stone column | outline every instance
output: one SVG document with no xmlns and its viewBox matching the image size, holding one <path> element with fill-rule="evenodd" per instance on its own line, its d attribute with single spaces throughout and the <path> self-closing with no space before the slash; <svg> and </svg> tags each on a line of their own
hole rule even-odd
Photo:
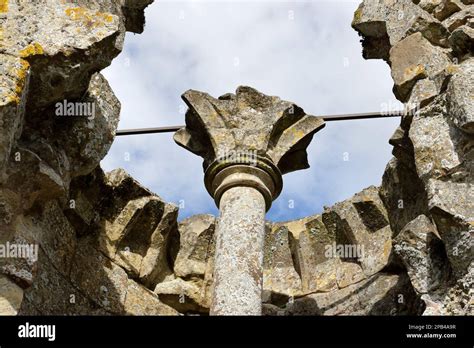
<svg viewBox="0 0 474 348">
<path fill-rule="evenodd" d="M 263 249 L 265 229 L 265 201 L 263 195 L 253 187 L 233 187 L 224 193 L 220 203 L 220 216 L 216 229 L 216 249 L 214 275 L 214 287 L 211 311 L 211 315 L 259 315 L 261 311 L 261 300 Z"/>
<path fill-rule="evenodd" d="M 282 174 L 308 167 L 306 150 L 315 132 L 324 127 L 324 121 L 320 118 L 308 115 L 296 105 L 276 97 L 267 96 L 249 87 L 239 87 L 235 94 L 228 94 L 216 99 L 205 93 L 191 90 L 184 94 L 183 98 L 189 107 L 186 117 L 186 127 L 175 133 L 175 141 L 180 145 L 204 158 L 205 182 L 206 188 L 215 201 L 220 210 L 220 215 L 216 229 L 216 248 L 211 315 L 260 315 L 262 306 L 261 302 L 263 265 L 263 247 L 265 231 L 265 213 L 282 190 Z"/>
</svg>

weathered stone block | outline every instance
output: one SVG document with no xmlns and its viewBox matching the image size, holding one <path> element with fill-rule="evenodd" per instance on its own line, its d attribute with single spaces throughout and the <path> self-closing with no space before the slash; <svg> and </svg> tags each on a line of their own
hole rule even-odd
<svg viewBox="0 0 474 348">
<path fill-rule="evenodd" d="M 163 202 L 157 198 L 151 197 L 143 197 L 130 201 L 119 214 L 112 220 L 105 220 L 104 229 L 100 232 L 99 239 L 100 250 L 103 252 L 113 260 L 117 252 L 121 242 L 134 228 L 135 224 L 146 220 L 153 225 L 147 227 L 148 233 L 152 233 L 163 213 Z M 153 215 L 151 216 L 147 216 L 146 212 Z M 149 222 L 149 218 L 154 220 Z"/>
<path fill-rule="evenodd" d="M 443 113 L 435 109 L 428 107 L 419 114 L 414 117 L 409 133 L 409 136 L 414 148 L 414 153 L 416 168 L 418 174 L 420 178 L 425 179 L 432 176 L 438 176 L 443 175 L 461 164 L 460 159 L 451 135 L 452 131 Z"/>
<path fill-rule="evenodd" d="M 406 275 L 391 275 L 380 273 L 373 276 L 356 284 L 351 285 L 340 290 L 328 293 L 312 294 L 296 299 L 293 304 L 288 304 L 286 308 L 285 314 L 290 315 L 403 315 L 410 314 L 414 315 L 419 314 L 423 304 L 418 300 L 412 288 Z"/>
<path fill-rule="evenodd" d="M 442 4 L 443 0 L 419 0 L 418 5 L 419 6 L 424 10 L 431 13 L 440 5 Z M 416 1 L 412 1 L 415 3 L 416 3 Z"/>
<path fill-rule="evenodd" d="M 148 248 L 142 260 L 140 268 L 139 277 L 140 281 L 149 288 L 153 289 L 157 283 L 162 281 L 167 276 L 173 273 L 169 264 L 170 260 L 170 242 L 174 235 L 177 234 L 177 226 L 178 208 L 173 204 L 166 203 L 162 217 L 151 237 L 150 243 L 148 244 Z"/>
<path fill-rule="evenodd" d="M 285 223 L 290 232 L 290 245 L 294 266 L 301 278 L 302 293 L 308 293 L 318 291 L 328 291 L 336 287 L 336 269 L 339 261 L 339 257 L 330 257 L 326 256 L 326 249 L 336 243 L 336 234 L 333 229 L 329 229 L 324 225 L 322 216 L 318 215 L 295 221 Z"/>
<path fill-rule="evenodd" d="M 453 122 L 453 123 L 463 131 L 470 134 L 474 134 L 474 83 L 473 79 L 474 73 L 474 58 L 471 58 L 460 65 L 460 71 L 451 78 L 447 91 L 447 115 Z"/>
<path fill-rule="evenodd" d="M 210 258 L 214 257 L 215 246 L 214 233 L 216 220 L 214 216 L 210 215 L 195 215 L 179 223 L 178 229 L 180 237 L 180 245 L 178 254 L 174 264 L 174 273 L 179 277 L 204 277 L 207 267 Z"/>
<path fill-rule="evenodd" d="M 149 190 L 143 187 L 139 182 L 134 179 L 124 170 L 119 168 L 105 174 L 104 180 L 105 184 L 102 202 L 105 207 L 101 212 L 101 216 L 106 219 L 112 221 L 119 215 L 130 201 L 135 200 L 139 198 L 153 196 L 154 194 Z"/>
<path fill-rule="evenodd" d="M 453 48 L 454 54 L 462 59 L 471 56 L 474 51 L 474 28 L 465 25 L 460 27 L 453 31 L 449 38 L 450 45 Z"/>
<path fill-rule="evenodd" d="M 77 103 L 82 103 L 87 106 L 89 114 L 81 117 L 56 116 L 54 123 L 54 132 L 59 147 L 66 149 L 66 153 L 69 159 L 71 177 L 89 174 L 92 170 L 96 168 L 102 159 L 107 154 L 114 139 L 119 120 L 121 106 L 119 101 L 115 96 L 111 88 L 106 80 L 101 74 L 97 73 L 92 76 L 86 92 L 83 96 Z M 72 102 L 69 99 L 65 102 Z"/>
<path fill-rule="evenodd" d="M 457 12 L 460 11 L 465 8 L 465 5 L 460 1 L 462 0 L 447 0 L 443 1 L 435 8 L 433 13 L 436 18 L 441 21 L 445 20 L 447 18 Z"/>
<path fill-rule="evenodd" d="M 40 7 L 33 3 L 26 3 L 10 2 L 6 18 L 3 23 L 3 40 L 9 44 L 4 46 L 4 50 L 7 54 L 23 58 L 30 63 L 32 73 L 30 91 L 27 104 L 34 110 L 45 107 L 63 99 L 69 99 L 73 100 L 79 98 L 87 88 L 90 78 L 93 74 L 109 65 L 122 49 L 123 39 L 123 32 L 121 20 L 118 16 L 67 3 L 57 0 L 45 0 Z M 18 25 L 18 18 L 22 18 L 22 24 Z M 53 59 L 56 64 L 50 64 Z"/>
<path fill-rule="evenodd" d="M 73 257 L 76 247 L 76 237 L 75 232 L 67 219 L 64 215 L 58 201 L 49 201 L 44 205 L 42 213 L 36 222 L 39 228 L 39 232 L 37 236 L 37 242 L 45 253 L 48 258 L 56 267 L 59 271 L 66 275 L 69 274 Z"/>
<path fill-rule="evenodd" d="M 337 204 L 330 209 L 338 218 L 335 222 L 336 228 L 343 232 L 344 237 L 339 244 L 344 243 L 344 253 L 349 245 L 352 251 L 359 255 L 350 256 L 345 254 L 344 257 L 352 259 L 361 264 L 365 274 L 369 276 L 381 270 L 388 263 L 391 251 L 391 238 L 392 232 L 388 222 L 387 213 L 378 193 L 378 189 L 372 186 L 364 190 L 348 200 Z"/>
<path fill-rule="evenodd" d="M 295 268 L 294 260 L 290 248 L 289 231 L 287 227 L 276 224 L 265 235 L 263 271 L 263 290 L 272 293 L 279 294 L 283 294 L 287 296 L 293 296 L 301 292 L 301 279 Z"/>
<path fill-rule="evenodd" d="M 5 276 L 0 274 L 0 315 L 3 316 L 13 315 L 17 315 L 21 305 L 23 298 L 23 291 L 20 287 L 10 280 Z"/>
<path fill-rule="evenodd" d="M 410 0 L 393 1 L 389 0 L 384 0 L 380 1 L 364 1 L 355 12 L 352 26 L 364 39 L 362 44 L 364 49 L 363 56 L 367 59 L 380 58 L 388 61 L 390 48 L 396 45 L 399 41 L 416 32 L 420 32 L 424 37 L 435 45 L 446 46 L 448 33 L 447 31 L 436 18 L 416 5 Z"/>
<path fill-rule="evenodd" d="M 25 290 L 24 300 L 21 306 L 20 315 L 109 315 L 111 314 L 89 299 L 85 291 L 76 287 L 71 283 L 70 279 L 58 271 L 55 266 L 48 259 L 44 253 L 40 252 L 38 268 L 38 273 L 32 286 Z M 76 267 L 81 267 L 81 264 Z"/>
<path fill-rule="evenodd" d="M 42 231 L 30 217 L 26 217 L 22 215 L 17 215 L 12 222 L 9 230 L 0 230 L 0 243 L 4 252 L 13 247 L 20 251 L 18 257 L 6 257 L 7 255 L 0 256 L 0 272 L 6 275 L 20 287 L 25 288 L 31 286 L 36 275 L 38 266 L 38 251 L 39 249 L 38 238 Z M 20 247 L 25 249 L 20 250 Z"/>
<path fill-rule="evenodd" d="M 411 92 L 410 97 L 408 101 L 408 105 L 419 108 L 422 108 L 428 104 L 437 96 L 440 91 L 437 85 L 433 80 L 425 78 L 420 80 L 416 82 Z"/>
<path fill-rule="evenodd" d="M 355 284 L 365 279 L 366 277 L 361 266 L 356 263 L 348 262 L 342 262 L 335 266 L 336 270 L 336 275 L 337 285 L 339 289 L 341 289 L 353 284 Z"/>
<path fill-rule="evenodd" d="M 112 262 L 105 255 L 90 246 L 88 239 L 84 239 L 78 245 L 72 264 L 70 278 L 73 285 L 78 288 L 90 299 L 98 306 L 109 312 L 116 314 L 122 314 L 124 310 L 124 305 L 127 293 L 128 279 L 126 272 L 123 269 Z"/>
<path fill-rule="evenodd" d="M 20 136 L 24 120 L 24 115 L 30 75 L 30 66 L 25 60 L 0 53 L 0 152 L 0 183 L 5 179 L 3 176 L 7 161 L 10 159 L 11 151 L 16 141 Z"/>
<path fill-rule="evenodd" d="M 158 295 L 160 301 L 175 309 L 181 313 L 208 313 L 210 308 L 211 300 L 210 292 L 207 291 L 202 280 L 194 278 L 187 281 L 180 278 L 171 279 L 158 284 L 153 292 Z"/>
<path fill-rule="evenodd" d="M 392 75 L 395 85 L 395 91 L 398 99 L 402 101 L 407 101 L 414 86 L 416 81 L 421 79 L 434 77 L 444 70 L 451 62 L 448 57 L 447 51 L 439 47 L 433 45 L 420 33 L 415 33 L 397 43 L 390 51 L 390 60 L 392 71 Z"/>
<path fill-rule="evenodd" d="M 438 180 L 433 179 L 428 182 L 428 188 L 429 207 L 437 226 L 440 236 L 444 243 L 447 255 L 450 261 L 451 267 L 456 278 L 458 279 L 471 272 L 474 264 L 474 254 L 472 237 L 474 234 L 474 184 L 462 183 L 443 182 Z"/>
<path fill-rule="evenodd" d="M 425 216 L 425 215 L 421 215 L 406 225 L 394 241 L 394 250 L 402 260 L 407 269 L 408 274 L 415 290 L 420 294 L 426 293 L 435 290 L 442 286 L 449 280 L 450 272 L 449 264 L 443 244 L 433 223 Z"/>
<path fill-rule="evenodd" d="M 21 205 L 24 210 L 30 209 L 36 202 L 60 198 L 66 196 L 69 184 L 68 163 L 60 153 L 52 154 L 52 160 L 48 163 L 42 159 L 48 155 L 48 151 L 41 152 L 37 150 L 37 152 L 23 146 L 18 146 L 13 149 L 14 155 L 7 170 L 8 178 L 5 183 L 5 187 L 10 190 L 17 192 L 21 198 Z M 38 156 L 38 152 L 42 153 L 42 157 Z"/>
<path fill-rule="evenodd" d="M 464 9 L 458 12 L 444 20 L 442 23 L 450 32 L 452 32 L 459 27 L 468 23 L 470 19 L 474 18 L 474 6 L 469 6 Z"/>
<path fill-rule="evenodd" d="M 162 200 L 151 198 L 143 198 L 137 205 L 133 204 L 127 206 L 121 215 L 116 219 L 112 225 L 108 225 L 105 230 L 105 239 L 110 243 L 107 248 L 107 255 L 113 255 L 112 259 L 134 277 L 139 275 L 140 270 L 143 259 L 147 252 L 154 234 L 162 232 L 156 229 L 163 215 L 164 207 Z M 161 236 L 159 244 L 162 244 L 163 240 Z"/>
<path fill-rule="evenodd" d="M 162 303 L 155 294 L 146 288 L 132 280 L 128 279 L 127 294 L 124 306 L 125 315 L 136 315 L 140 316 L 147 315 L 178 315 L 178 312 L 174 309 Z"/>
</svg>

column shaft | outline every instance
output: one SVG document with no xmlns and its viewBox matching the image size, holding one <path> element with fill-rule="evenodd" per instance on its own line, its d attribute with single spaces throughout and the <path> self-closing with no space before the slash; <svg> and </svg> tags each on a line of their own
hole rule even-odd
<svg viewBox="0 0 474 348">
<path fill-rule="evenodd" d="M 211 309 L 211 315 L 261 315 L 261 303 L 263 268 L 263 249 L 265 230 L 265 215 L 266 209 L 264 196 L 257 190 L 250 187 L 233 187 L 224 192 L 220 201 L 220 217 L 216 229 L 216 249 L 214 275 L 214 285 Z"/>
</svg>

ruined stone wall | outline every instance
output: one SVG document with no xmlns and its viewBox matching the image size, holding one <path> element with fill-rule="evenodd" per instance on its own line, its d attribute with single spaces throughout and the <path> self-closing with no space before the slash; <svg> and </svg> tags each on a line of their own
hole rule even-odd
<svg viewBox="0 0 474 348">
<path fill-rule="evenodd" d="M 121 106 L 100 72 L 121 52 L 125 31 L 142 32 L 144 20 L 143 10 L 151 1 L 0 0 L 0 115 L 0 246 L 9 243 L 39 245 L 39 259 L 0 258 L 0 314 L 81 314 L 160 315 L 205 314 L 209 312 L 214 252 L 215 216 L 198 215 L 177 223 L 177 207 L 162 200 L 119 169 L 106 174 L 97 166 L 113 142 Z M 366 0 L 355 13 L 353 26 L 363 37 L 364 58 L 382 58 L 391 65 L 397 99 L 420 106 L 420 113 L 403 117 L 400 126 L 390 140 L 394 157 L 387 166 L 381 188 L 370 187 L 318 215 L 283 223 L 267 223 L 264 264 L 264 313 L 268 315 L 336 315 L 473 314 L 472 280 L 473 270 L 472 239 L 474 215 L 473 161 L 474 129 L 472 58 L 473 10 L 472 0 L 455 1 Z M 66 99 L 96 104 L 96 118 L 57 118 L 54 105 Z"/>
<path fill-rule="evenodd" d="M 470 0 L 366 1 L 360 5 L 354 16 L 353 26 L 363 38 L 363 56 L 369 59 L 384 59 L 390 66 L 394 83 L 394 92 L 399 100 L 419 109 L 417 113 L 403 117 L 401 124 L 390 140 L 394 157 L 387 166 L 380 191 L 382 199 L 385 204 L 393 233 L 393 251 L 401 260 L 406 269 L 413 287 L 427 305 L 426 314 L 473 314 L 473 260 L 472 237 L 474 230 L 474 60 L 473 56 L 474 30 L 474 2 Z"/>
<path fill-rule="evenodd" d="M 51 314 L 131 313 L 149 310 L 141 307 L 147 296 L 157 301 L 145 288 L 127 276 L 125 270 L 108 258 L 109 245 L 101 249 L 79 238 L 87 227 L 74 228 L 78 215 L 91 222 L 97 212 L 88 210 L 82 195 L 74 191 L 71 182 L 93 171 L 108 151 L 113 140 L 119 119 L 120 105 L 100 71 L 109 65 L 122 49 L 126 31 L 142 32 L 144 24 L 144 9 L 152 0 L 0 0 L 0 244 L 4 248 L 9 245 L 39 245 L 39 258 L 0 257 L 0 313 Z M 57 117 L 55 104 L 65 101 L 95 106 L 95 117 Z M 176 312 L 157 303 L 150 311 Z M 160 201 L 160 207 L 169 207 Z M 135 303 L 134 298 L 139 298 L 141 302 Z"/>
</svg>

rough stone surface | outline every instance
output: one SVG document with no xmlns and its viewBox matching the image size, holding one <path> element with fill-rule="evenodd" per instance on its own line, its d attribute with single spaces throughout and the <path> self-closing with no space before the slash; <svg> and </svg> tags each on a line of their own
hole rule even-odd
<svg viewBox="0 0 474 348">
<path fill-rule="evenodd" d="M 435 110 L 429 110 L 415 116 L 410 127 L 409 136 L 414 148 L 415 164 L 418 175 L 424 180 L 428 177 L 441 175 L 452 170 L 461 164 L 461 162 L 451 135 L 451 129 L 444 114 Z M 432 135 L 436 132 L 435 136 Z"/>
<path fill-rule="evenodd" d="M 176 314 L 175 310 L 161 303 L 146 287 L 152 288 L 172 272 L 172 262 L 168 253 L 169 241 L 176 232 L 177 207 L 166 203 L 140 185 L 121 169 L 105 175 L 98 166 L 113 141 L 119 118 L 120 106 L 105 78 L 97 72 L 108 66 L 121 50 L 126 31 L 142 32 L 144 23 L 144 10 L 152 1 L 47 0 L 28 2 L 11 0 L 2 2 L 0 17 L 0 239 L 1 244 L 30 245 L 40 248 L 38 258 L 0 258 L 0 274 L 2 293 L 1 314 L 95 314 Z M 93 105 L 93 113 L 84 117 L 66 117 L 57 107 L 64 103 Z M 140 209 L 124 209 L 138 202 L 146 202 Z M 130 213 L 134 221 L 126 220 Z"/>
<path fill-rule="evenodd" d="M 433 223 L 425 216 L 425 215 L 421 215 L 407 224 L 394 241 L 394 249 L 403 261 L 407 269 L 411 282 L 418 293 L 423 294 L 429 292 L 438 288 L 449 279 L 450 273 L 449 264 L 443 244 Z"/>
<path fill-rule="evenodd" d="M 457 12 L 461 10 L 465 7 L 463 3 L 459 0 L 445 0 L 447 1 L 442 1 L 439 5 L 434 8 L 433 14 L 438 20 L 442 21 Z"/>
<path fill-rule="evenodd" d="M 390 62 L 392 70 L 392 75 L 395 85 L 394 92 L 401 101 L 407 101 L 412 88 L 417 80 L 428 78 L 433 78 L 440 73 L 451 64 L 447 51 L 430 43 L 420 32 L 418 32 L 407 37 L 396 44 L 390 51 Z"/>
<path fill-rule="evenodd" d="M 216 244 L 215 267 L 213 275 L 214 285 L 211 314 L 218 315 L 261 315 L 261 294 L 263 277 L 262 273 L 263 265 L 263 250 L 265 230 L 265 202 L 263 196 L 255 188 L 236 187 L 228 190 L 224 193 L 221 201 L 219 222 L 216 227 Z"/>
<path fill-rule="evenodd" d="M 16 315 L 21 305 L 23 298 L 23 290 L 17 285 L 6 277 L 0 274 L 0 315 Z"/>
<path fill-rule="evenodd" d="M 183 278 L 197 276 L 204 278 L 210 259 L 214 257 L 215 249 L 214 233 L 215 227 L 215 217 L 211 215 L 195 215 L 185 220 L 180 223 L 178 229 L 180 237 L 179 244 L 179 250 L 174 265 L 174 272 L 176 276 Z"/>
<path fill-rule="evenodd" d="M 85 239 L 78 247 L 77 252 L 74 258 L 70 274 L 71 282 L 75 287 L 83 289 L 87 296 L 99 306 L 110 312 L 119 314 L 123 312 L 127 291 L 127 285 L 128 279 L 126 271 L 117 265 L 97 250 L 89 246 Z"/>
<path fill-rule="evenodd" d="M 264 297 L 267 296 L 273 297 L 278 296 L 294 296 L 301 293 L 302 285 L 301 275 L 297 271 L 298 267 L 295 263 L 295 258 L 294 251 L 291 244 L 292 235 L 288 227 L 284 225 L 280 227 L 278 224 L 267 230 L 265 238 L 265 242 L 263 268 L 263 283 Z"/>
<path fill-rule="evenodd" d="M 124 29 L 121 24 L 121 18 L 108 12 L 95 11 L 87 7 L 80 7 L 57 0 L 41 1 L 40 7 L 33 3 L 26 5 L 18 1 L 9 1 L 6 13 L 6 18 L 3 22 L 2 53 L 22 58 L 31 65 L 31 79 L 30 92 L 35 91 L 28 99 L 28 106 L 34 109 L 44 107 L 61 99 L 71 99 L 78 98 L 86 89 L 92 74 L 108 66 L 113 58 L 119 53 L 123 45 Z M 25 22 L 20 25 L 18 23 L 19 18 L 23 18 Z M 55 60 L 55 64 L 50 64 L 51 60 Z"/>
<path fill-rule="evenodd" d="M 40 253 L 38 271 L 32 286 L 26 289 L 24 297 L 19 314 L 22 315 L 110 315 L 111 313 L 91 299 L 84 291 L 75 287 L 72 282 L 59 272 L 43 253 Z M 100 270 L 95 271 L 100 272 Z"/>
<path fill-rule="evenodd" d="M 472 77 L 474 74 L 474 57 L 462 63 L 460 71 L 453 76 L 448 87 L 447 93 L 448 107 L 448 114 L 454 124 L 464 131 L 470 134 L 474 134 L 474 82 Z"/>
<path fill-rule="evenodd" d="M 471 274 L 474 261 L 473 241 L 472 240 L 474 229 L 473 223 L 474 219 L 474 184 L 462 183 L 444 182 L 432 179 L 428 184 L 428 194 L 430 210 L 438 227 L 440 235 L 444 242 L 447 254 L 452 268 L 457 278 L 463 277 L 466 273 Z"/>
<path fill-rule="evenodd" d="M 414 107 L 418 106 L 423 107 L 430 103 L 439 93 L 439 89 L 437 85 L 433 80 L 424 78 L 426 79 L 417 80 L 411 92 L 410 98 L 407 103 L 409 105 Z"/>
<path fill-rule="evenodd" d="M 157 296 L 153 292 L 141 285 L 130 279 L 128 279 L 127 294 L 124 307 L 125 314 L 130 315 L 177 315 L 178 313 L 176 310 L 160 302 Z"/>
<path fill-rule="evenodd" d="M 92 116 L 88 117 L 80 117 L 70 121 L 66 117 L 56 122 L 54 132 L 59 135 L 57 140 L 60 147 L 68 149 L 74 149 L 74 151 L 67 152 L 72 176 L 84 175 L 90 173 L 107 153 L 115 136 L 115 131 L 118 125 L 120 110 L 120 103 L 115 96 L 108 83 L 101 74 L 95 74 L 92 77 L 86 93 L 81 99 L 81 103 L 88 103 L 94 106 L 94 112 Z"/>
<path fill-rule="evenodd" d="M 473 4 L 471 0 L 364 1 L 354 15 L 353 27 L 363 36 L 363 57 L 380 58 L 390 62 L 398 99 L 417 105 L 419 113 L 405 115 L 389 141 L 393 146 L 393 158 L 388 162 L 380 188 L 370 187 L 348 199 L 326 208 L 324 213 L 289 222 L 264 222 L 265 205 L 261 193 L 249 188 L 242 189 L 253 193 L 223 196 L 223 220 L 236 245 L 232 250 L 215 251 L 220 241 L 231 236 L 221 233 L 214 216 L 193 216 L 177 224 L 177 208 L 146 189 L 120 168 L 104 175 L 98 164 L 113 143 L 120 106 L 100 72 L 121 50 L 125 31 L 142 32 L 144 23 L 144 9 L 152 0 L 46 0 L 29 2 L 10 0 L 0 6 L 0 231 L 0 244 L 37 245 L 39 258 L 0 258 L 0 315 L 209 315 L 216 275 L 230 270 L 245 280 L 242 284 L 233 283 L 220 294 L 246 314 L 260 307 L 266 315 L 474 315 L 474 258 L 472 244 L 474 213 L 474 159 L 472 91 L 472 54 Z M 188 104 L 187 125 L 175 138 L 182 145 L 205 158 L 205 166 L 222 155 L 245 149 L 269 156 L 282 173 L 307 167 L 306 148 L 314 132 L 322 127 L 321 120 L 308 115 L 296 105 L 260 93 L 246 86 L 218 99 L 193 90 L 183 96 Z M 56 102 L 89 102 L 96 106 L 94 119 L 56 117 Z M 225 210 L 242 202 L 258 219 Z M 254 289 L 253 303 L 236 296 L 232 291 Z M 258 234 L 243 235 L 238 225 L 258 226 Z M 204 114 L 217 116 L 202 123 Z M 223 251 L 229 262 L 218 261 Z M 261 298 L 257 285 L 262 284 Z"/>
<path fill-rule="evenodd" d="M 401 124 L 390 140 L 395 158 L 390 161 L 385 171 L 380 193 L 388 211 L 389 220 L 394 233 L 394 249 L 398 259 L 407 270 L 412 285 L 426 305 L 425 315 L 473 314 L 473 291 L 474 257 L 472 249 L 473 221 L 473 160 L 472 119 L 474 111 L 472 107 L 472 35 L 474 6 L 471 0 L 424 1 L 397 1 L 392 11 L 387 8 L 388 1 L 373 1 L 365 0 L 355 13 L 353 26 L 363 36 L 364 56 L 368 58 L 382 58 L 389 61 L 395 83 L 394 91 L 399 100 L 417 104 L 418 112 L 403 117 Z M 404 15 L 413 18 L 418 17 L 420 9 L 437 19 L 424 22 L 429 26 L 412 27 L 402 35 L 394 35 L 401 32 L 390 31 L 397 22 L 391 12 L 405 5 Z M 439 22 L 444 29 L 439 31 Z"/>
<path fill-rule="evenodd" d="M 469 57 L 469 56 L 474 49 L 474 20 L 471 20 L 471 26 L 464 25 L 458 28 L 452 32 L 449 38 L 449 42 L 453 49 L 453 54 L 460 58 L 462 60 Z"/>
<path fill-rule="evenodd" d="M 176 206 L 172 204 L 165 204 L 162 217 L 160 221 L 156 226 L 151 236 L 149 243 L 140 242 L 138 238 L 130 237 L 139 246 L 137 250 L 146 250 L 142 259 L 139 274 L 140 281 L 151 289 L 158 283 L 162 281 L 167 276 L 173 273 L 169 261 L 170 253 L 168 252 L 169 248 L 169 244 L 174 234 L 176 234 L 178 210 Z"/>
<path fill-rule="evenodd" d="M 474 19 L 474 5 L 473 7 L 471 3 L 470 6 L 465 7 L 464 9 L 460 11 L 445 19 L 442 24 L 445 27 L 451 32 L 453 32 L 458 28 L 463 25 L 464 25 L 469 22 L 473 17 Z"/>
<path fill-rule="evenodd" d="M 30 75 L 30 67 L 29 63 L 19 58 L 14 57 L 4 54 L 0 54 L 0 104 L 1 116 L 0 131 L 2 136 L 0 138 L 0 168 L 0 179 L 3 179 L 4 171 L 12 149 L 16 140 L 20 137 L 24 119 L 26 100 Z"/>
<path fill-rule="evenodd" d="M 428 40 L 436 45 L 445 46 L 447 41 L 448 31 L 435 17 L 421 7 L 414 4 L 412 0 L 401 0 L 397 1 L 387 0 L 379 1 L 363 1 L 355 13 L 352 25 L 354 29 L 358 31 L 363 38 L 363 56 L 367 59 L 381 59 L 388 60 L 390 48 L 394 46 L 399 42 L 415 32 L 419 32 Z"/>
<path fill-rule="evenodd" d="M 109 65 L 121 51 L 126 30 L 143 26 L 143 10 L 151 1 L 130 2 L 122 1 L 83 1 L 43 0 L 26 2 L 17 0 L 9 0 L 1 2 L 0 11 L 0 218 L 0 242 L 32 245 L 40 248 L 39 259 L 0 259 L 0 273 L 8 276 L 25 291 L 22 309 L 23 313 L 48 314 L 83 314 L 104 313 L 92 300 L 80 293 L 85 289 L 77 289 L 70 278 L 71 266 L 77 256 L 76 245 L 84 243 L 77 240 L 80 235 L 96 233 L 102 221 L 99 200 L 91 196 L 94 191 L 105 193 L 99 186 L 100 180 L 88 180 L 94 184 L 81 186 L 86 180 L 81 178 L 74 186 L 73 179 L 93 172 L 107 152 L 114 138 L 121 107 L 105 79 L 98 72 Z M 95 112 L 87 117 L 67 117 L 58 112 L 58 103 L 90 104 Z M 78 297 L 74 307 L 70 294 Z"/>
<path fill-rule="evenodd" d="M 342 245 L 350 247 L 350 251 L 358 251 L 356 256 L 345 253 L 343 257 L 359 263 L 367 275 L 371 275 L 383 269 L 389 260 L 391 249 L 391 240 L 392 232 L 388 220 L 386 210 L 379 196 L 377 188 L 372 186 L 357 194 L 351 199 L 337 204 L 323 214 L 323 219 L 328 229 L 332 230 L 336 236 L 336 240 Z"/>
<path fill-rule="evenodd" d="M 133 238 L 136 244 L 131 250 L 146 250 L 145 255 L 161 254 L 149 269 L 162 274 L 150 282 L 131 272 L 129 266 L 101 248 L 100 240 L 107 235 L 106 221 L 117 221 L 134 201 L 159 202 L 158 198 L 142 187 L 122 170 L 104 174 L 99 169 L 87 176 L 73 180 L 72 191 L 76 197 L 81 196 L 82 203 L 99 212 L 97 221 L 91 224 L 89 230 L 80 229 L 80 234 L 72 239 L 70 234 L 57 232 L 58 228 L 75 229 L 76 224 L 63 225 L 73 215 L 64 211 L 64 218 L 55 200 L 37 218 L 37 230 L 31 229 L 31 221 L 22 221 L 25 241 L 29 236 L 27 231 L 40 234 L 46 252 L 40 252 L 35 275 L 26 290 L 20 313 L 31 314 L 109 315 L 113 314 L 144 315 L 209 314 L 213 290 L 215 257 L 216 219 L 210 215 L 193 216 L 181 222 L 175 229 L 176 215 L 163 214 L 155 229 L 160 237 L 155 245 L 142 238 Z M 261 302 L 267 315 L 268 306 L 273 306 L 282 312 L 281 307 L 311 295 L 325 295 L 329 299 L 338 297 L 341 290 L 346 289 L 349 298 L 356 295 L 357 285 L 379 274 L 367 276 L 360 264 L 342 254 L 326 254 L 327 248 L 348 244 L 347 231 L 358 234 L 356 228 L 362 219 L 366 228 L 377 231 L 388 222 L 372 187 L 343 203 L 353 205 L 355 215 L 347 220 L 346 229 L 336 230 L 333 225 L 336 213 L 330 214 L 333 208 L 328 208 L 324 214 L 290 222 L 262 225 L 263 234 L 260 238 L 263 250 L 263 291 Z M 157 218 L 153 211 L 147 211 L 146 215 L 136 219 L 137 224 Z M 246 253 L 259 249 L 252 238 L 241 250 Z M 407 301 L 416 301 L 416 294 L 405 285 L 404 295 Z M 367 314 L 372 312 L 373 304 L 366 304 L 354 313 Z M 239 238 L 243 238 L 235 217 L 230 222 Z M 376 313 L 389 315 L 393 309 L 387 304 Z M 265 206 L 261 194 L 255 191 L 260 203 L 260 214 L 264 214 Z M 338 309 L 339 314 L 352 314 L 352 306 Z M 237 204 L 241 197 L 251 198 L 251 194 L 238 194 L 231 204 Z M 376 287 L 375 296 L 384 297 L 385 287 Z M 410 307 L 405 313 L 416 314 L 419 307 Z M 68 243 L 72 246 L 66 254 L 60 253 Z M 317 312 L 308 307 L 312 314 L 331 314 L 334 312 Z M 247 271 L 239 262 L 236 272 Z M 66 262 L 51 262 L 50 259 L 59 260 L 66 256 Z M 59 245 L 61 250 L 49 249 L 53 245 Z M 389 259 L 379 267 L 388 268 Z M 234 265 L 222 262 L 227 270 Z M 403 276 L 402 270 L 397 269 L 397 276 Z M 383 240 L 385 234 L 374 234 Z M 167 243 L 163 242 L 162 236 L 167 236 Z M 23 267 L 33 273 L 33 268 Z M 243 284 L 237 284 L 238 292 Z M 131 220 L 123 219 L 125 225 Z M 223 205 L 228 200 L 223 196 Z"/>
<path fill-rule="evenodd" d="M 203 157 L 205 170 L 214 160 L 235 154 L 241 151 L 248 154 L 253 150 L 258 155 L 268 156 L 282 173 L 308 168 L 306 149 L 315 132 L 324 127 L 324 121 L 320 118 L 308 115 L 301 108 L 294 104 L 273 96 L 267 96 L 250 87 L 239 87 L 235 94 L 227 94 L 216 99 L 205 93 L 191 90 L 183 94 L 183 99 L 189 107 L 186 117 L 186 127 L 178 131 L 174 138 L 177 143 L 192 152 Z"/>
<path fill-rule="evenodd" d="M 154 290 L 154 293 L 158 295 L 159 300 L 182 313 L 191 314 L 199 313 L 204 314 L 208 314 L 211 303 L 210 292 L 201 279 L 191 278 L 186 281 L 180 278 L 173 279 L 167 279 L 163 282 L 158 284 Z"/>
<path fill-rule="evenodd" d="M 271 315 L 395 315 L 420 314 L 423 307 L 421 301 L 414 296 L 413 289 L 409 285 L 409 281 L 407 275 L 392 275 L 380 273 L 373 276 L 368 279 L 335 292 L 311 294 L 298 298 L 279 307 L 273 306 L 271 307 L 265 306 L 264 314 Z"/>
</svg>

